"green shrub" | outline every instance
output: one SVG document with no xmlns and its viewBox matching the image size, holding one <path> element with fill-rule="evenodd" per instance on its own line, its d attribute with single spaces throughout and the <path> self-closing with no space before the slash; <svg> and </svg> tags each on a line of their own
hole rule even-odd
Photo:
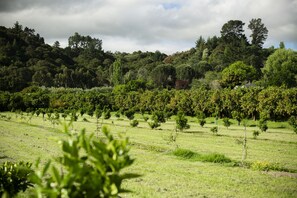
<svg viewBox="0 0 297 198">
<path fill-rule="evenodd" d="M 216 153 L 210 153 L 212 154 L 201 155 L 200 157 L 200 161 L 206 162 L 219 163 L 230 163 L 231 161 L 231 159 L 222 154 Z"/>
<path fill-rule="evenodd" d="M 153 112 L 152 116 L 152 120 L 159 123 L 165 123 L 166 121 L 165 117 L 165 113 L 162 111 L 157 111 Z"/>
<path fill-rule="evenodd" d="M 120 118 L 121 113 L 119 112 L 121 111 L 117 111 L 115 114 L 115 117 Z"/>
<path fill-rule="evenodd" d="M 172 154 L 178 157 L 185 159 L 190 159 L 194 161 L 198 161 L 216 163 L 228 163 L 232 162 L 232 160 L 224 155 L 222 154 L 217 153 L 203 154 L 196 153 L 190 150 L 178 148 L 174 150 Z"/>
<path fill-rule="evenodd" d="M 192 150 L 177 148 L 179 149 L 175 149 L 173 152 L 173 156 L 174 155 L 178 157 L 184 158 L 185 159 L 189 159 L 196 155 L 197 154 L 191 151 Z"/>
<path fill-rule="evenodd" d="M 266 120 L 260 119 L 259 122 L 259 127 L 262 132 L 266 132 L 268 128 L 267 123 L 267 121 Z"/>
<path fill-rule="evenodd" d="M 228 119 L 230 118 L 224 118 L 223 121 L 224 126 L 228 129 L 228 128 L 231 124 L 230 120 Z"/>
<path fill-rule="evenodd" d="M 187 129 L 191 127 L 187 124 L 188 121 L 184 114 L 182 112 L 178 112 L 176 119 L 176 128 L 181 131 L 184 131 L 182 130 Z"/>
<path fill-rule="evenodd" d="M 130 120 L 133 120 L 134 118 L 135 111 L 130 109 L 130 110 L 125 111 L 124 113 L 126 117 Z"/>
<path fill-rule="evenodd" d="M 203 127 L 205 125 L 206 121 L 205 119 L 199 119 L 198 121 L 201 127 Z"/>
<path fill-rule="evenodd" d="M 209 130 L 215 135 L 217 135 L 218 131 L 218 127 L 216 125 L 215 127 L 213 127 Z"/>
<path fill-rule="evenodd" d="M 33 184 L 29 181 L 29 177 L 30 175 L 33 171 L 31 168 L 32 164 L 27 162 L 28 163 L 22 162 L 17 163 L 9 162 L 5 162 L 1 165 L 0 170 L 0 197 L 5 197 L 5 195 L 9 197 L 11 197 L 15 196 L 18 192 L 23 191 L 23 192 L 28 188 L 33 186 Z"/>
<path fill-rule="evenodd" d="M 253 138 L 256 139 L 257 137 L 258 135 L 259 137 L 260 132 L 258 130 L 254 130 L 253 133 Z"/>
<path fill-rule="evenodd" d="M 292 126 L 295 133 L 297 134 L 297 117 L 295 116 L 291 116 L 288 121 L 288 123 Z"/>
<path fill-rule="evenodd" d="M 131 126 L 133 127 L 137 127 L 139 123 L 138 120 L 132 120 L 130 123 Z"/>
<path fill-rule="evenodd" d="M 36 192 L 38 197 L 46 196 L 47 197 L 117 197 L 119 193 L 128 192 L 120 187 L 123 181 L 123 180 L 137 177 L 139 175 L 126 173 L 125 174 L 119 173 L 122 169 L 131 165 L 134 161 L 128 154 L 129 152 L 128 139 L 115 139 L 107 129 L 106 127 L 101 128 L 105 138 L 97 139 L 93 138 L 93 134 L 87 137 L 84 129 L 80 133 L 75 135 L 69 132 L 66 127 L 65 131 L 69 138 L 61 141 L 63 156 L 55 158 L 56 161 L 59 166 L 52 164 L 49 160 L 42 170 L 38 167 L 39 165 L 39 161 L 37 161 L 37 170 L 41 170 L 34 173 L 32 179 L 36 185 Z"/>
<path fill-rule="evenodd" d="M 148 122 L 148 126 L 149 125 L 151 129 L 154 129 L 160 126 L 160 124 L 156 121 L 152 121 L 154 122 Z"/>
</svg>

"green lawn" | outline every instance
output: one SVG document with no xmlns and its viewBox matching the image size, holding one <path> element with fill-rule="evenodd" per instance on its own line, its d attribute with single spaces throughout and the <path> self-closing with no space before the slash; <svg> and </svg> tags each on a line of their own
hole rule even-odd
<svg viewBox="0 0 297 198">
<path fill-rule="evenodd" d="M 172 143 L 168 142 L 169 136 L 175 128 L 174 118 L 164 123 L 156 130 L 149 129 L 148 124 L 141 119 L 141 115 L 136 115 L 141 124 L 136 128 L 130 128 L 129 121 L 124 118 L 119 120 L 115 117 L 104 121 L 114 134 L 120 134 L 129 137 L 131 142 L 131 154 L 136 160 L 134 164 L 125 171 L 141 174 L 142 177 L 128 181 L 123 184 L 126 188 L 131 189 L 133 193 L 120 195 L 124 197 L 297 197 L 297 174 L 284 172 L 265 172 L 243 167 L 234 167 L 230 165 L 188 160 L 177 157 L 170 153 L 176 148 Z M 17 116 L 13 113 L 0 113 L 12 118 L 10 120 L 0 119 L 0 163 L 7 160 L 14 161 L 23 160 L 33 162 L 40 156 L 44 163 L 49 158 L 59 155 L 60 151 L 58 140 L 65 137 L 61 131 L 62 125 L 54 126 L 48 121 L 43 121 L 41 116 L 34 116 L 29 122 L 27 116 Z M 257 122 L 249 121 L 247 130 L 248 142 L 247 140 L 248 150 L 247 162 L 266 161 L 270 163 L 277 163 L 281 166 L 292 171 L 297 171 L 297 137 L 286 123 L 268 122 L 268 132 L 260 134 L 257 139 L 253 139 L 252 131 L 259 130 L 256 126 Z M 242 145 L 238 143 L 243 138 L 243 126 L 238 126 L 236 121 L 232 120 L 233 124 L 227 130 L 219 119 L 219 132 L 217 137 L 210 132 L 211 127 L 215 126 L 213 118 L 208 118 L 207 123 L 203 128 L 198 125 L 195 118 L 189 118 L 191 128 L 178 134 L 177 141 L 178 147 L 202 154 L 219 153 L 235 161 L 241 161 L 242 153 Z M 81 116 L 73 125 L 73 130 L 78 131 L 85 127 L 88 133 L 94 132 L 96 128 L 96 120 L 88 116 L 84 116 L 89 122 L 85 122 Z M 24 197 L 28 196 L 28 192 L 20 195 Z"/>
</svg>

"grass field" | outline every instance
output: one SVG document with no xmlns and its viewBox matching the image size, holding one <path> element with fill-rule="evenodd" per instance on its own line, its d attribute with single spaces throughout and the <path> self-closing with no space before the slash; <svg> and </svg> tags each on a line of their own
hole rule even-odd
<svg viewBox="0 0 297 198">
<path fill-rule="evenodd" d="M 257 162 L 262 163 L 277 164 L 288 172 L 266 171 L 254 170 L 247 167 L 235 166 L 231 163 L 226 164 L 205 162 L 177 157 L 171 153 L 177 146 L 167 140 L 175 127 L 175 122 L 173 117 L 156 130 L 151 130 L 146 122 L 141 119 L 141 115 L 136 116 L 140 122 L 137 128 L 129 127 L 129 121 L 124 118 L 118 119 L 113 116 L 108 120 L 104 120 L 104 124 L 108 126 L 114 134 L 120 134 L 129 137 L 131 144 L 131 154 L 136 160 L 134 164 L 125 171 L 141 174 L 142 177 L 128 181 L 123 184 L 126 188 L 131 189 L 133 193 L 120 195 L 124 197 L 271 197 L 297 197 L 297 136 L 286 122 L 268 122 L 268 131 L 259 135 L 257 139 L 253 139 L 252 131 L 258 130 L 256 121 L 248 121 L 247 136 L 248 153 L 246 163 L 251 164 Z M 0 114 L 6 116 L 0 120 L 0 162 L 8 161 L 29 161 L 34 163 L 39 156 L 44 162 L 51 157 L 59 155 L 61 151 L 57 142 L 66 136 L 61 132 L 62 125 L 54 126 L 48 121 L 43 121 L 41 116 L 34 116 L 30 121 L 27 115 L 22 116 L 7 112 Z M 219 120 L 219 131 L 217 137 L 210 132 L 211 127 L 215 126 L 213 118 L 208 118 L 207 123 L 203 128 L 198 125 L 195 118 L 189 118 L 189 123 L 191 127 L 182 133 L 178 133 L 177 142 L 178 148 L 187 149 L 193 152 L 205 155 L 213 153 L 223 154 L 234 162 L 240 162 L 242 157 L 242 144 L 238 144 L 243 139 L 243 126 L 238 126 L 234 120 L 228 131 Z M 96 128 L 96 120 L 86 115 L 87 122 L 80 116 L 78 121 L 73 123 L 73 130 L 79 131 L 85 127 L 88 133 L 94 132 Z M 19 195 L 21 197 L 26 197 L 30 195 L 30 191 Z"/>
</svg>

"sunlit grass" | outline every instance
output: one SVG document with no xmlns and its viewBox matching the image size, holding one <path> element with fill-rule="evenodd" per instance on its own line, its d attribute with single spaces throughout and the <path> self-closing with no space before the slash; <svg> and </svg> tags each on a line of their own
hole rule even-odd
<svg viewBox="0 0 297 198">
<path fill-rule="evenodd" d="M 129 122 L 126 117 L 117 118 L 113 116 L 108 120 L 103 120 L 103 124 L 107 125 L 113 133 L 129 137 L 131 144 L 131 155 L 137 160 L 127 171 L 144 175 L 123 185 L 135 192 L 122 197 L 242 197 L 297 197 L 297 180 L 296 175 L 284 176 L 273 176 L 258 170 L 253 170 L 248 168 L 227 166 L 221 163 L 206 162 L 197 158 L 204 156 L 211 158 L 222 156 L 233 161 L 241 161 L 242 155 L 242 141 L 244 126 L 238 126 L 236 121 L 231 120 L 233 124 L 228 129 L 222 125 L 222 120 L 218 122 L 219 134 L 215 137 L 209 129 L 215 125 L 214 118 L 208 118 L 205 127 L 199 126 L 196 118 L 189 118 L 191 128 L 182 133 L 178 132 L 176 143 L 170 142 L 168 137 L 174 132 L 175 126 L 174 116 L 155 130 L 151 130 L 140 114 L 136 114 L 136 118 L 139 122 L 138 128 L 131 128 Z M 44 161 L 61 153 L 57 140 L 66 136 L 62 133 L 62 124 L 54 127 L 48 120 L 43 122 L 41 114 L 39 117 L 34 116 L 30 121 L 16 117 L 14 113 L 4 113 L 11 117 L 10 121 L 0 120 L 0 162 L 7 161 L 18 161 L 23 160 L 33 162 L 39 157 Z M 247 163 L 268 162 L 272 164 L 276 163 L 285 168 L 297 170 L 297 136 L 285 122 L 281 123 L 268 122 L 268 132 L 260 134 L 257 139 L 253 139 L 252 130 L 258 130 L 256 121 L 249 121 L 247 129 L 248 141 L 248 150 Z M 86 127 L 88 133 L 94 133 L 97 137 L 96 126 L 96 119 L 84 114 L 85 122 L 81 116 L 70 128 L 77 132 Z M 190 153 L 184 157 L 178 157 L 172 154 L 177 147 Z M 70 122 L 68 117 L 65 122 Z M 102 136 L 99 131 L 98 136 Z M 61 122 L 64 122 L 62 117 Z"/>
</svg>

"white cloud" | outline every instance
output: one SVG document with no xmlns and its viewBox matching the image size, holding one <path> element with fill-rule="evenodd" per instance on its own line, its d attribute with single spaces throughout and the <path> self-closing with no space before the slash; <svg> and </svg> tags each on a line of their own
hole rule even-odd
<svg viewBox="0 0 297 198">
<path fill-rule="evenodd" d="M 167 0 L 146 0 L 142 1 L 136 0 L 94 0 L 78 1 L 55 0 L 49 1 L 41 0 L 37 1 L 29 0 L 12 0 L 8 1 L 0 1 L 0 25 L 12 26 L 15 21 L 19 21 L 23 26 L 27 26 L 34 29 L 49 42 L 54 42 L 56 39 L 63 43 L 67 44 L 67 38 L 77 32 L 81 34 L 94 36 L 103 40 L 103 47 L 105 50 L 130 52 L 138 50 L 147 51 L 145 50 L 153 51 L 158 50 L 168 53 L 184 50 L 194 47 L 196 39 L 201 35 L 205 37 L 216 35 L 220 36 L 220 30 L 223 24 L 232 19 L 239 19 L 246 23 L 246 28 L 251 18 L 261 18 L 269 31 L 269 35 L 265 46 L 276 45 L 282 40 L 297 50 L 297 5 L 297 0 L 284 0 L 280 1 L 268 0 L 263 0 L 259 1 L 253 0 L 177 0 L 173 1 Z"/>
</svg>

